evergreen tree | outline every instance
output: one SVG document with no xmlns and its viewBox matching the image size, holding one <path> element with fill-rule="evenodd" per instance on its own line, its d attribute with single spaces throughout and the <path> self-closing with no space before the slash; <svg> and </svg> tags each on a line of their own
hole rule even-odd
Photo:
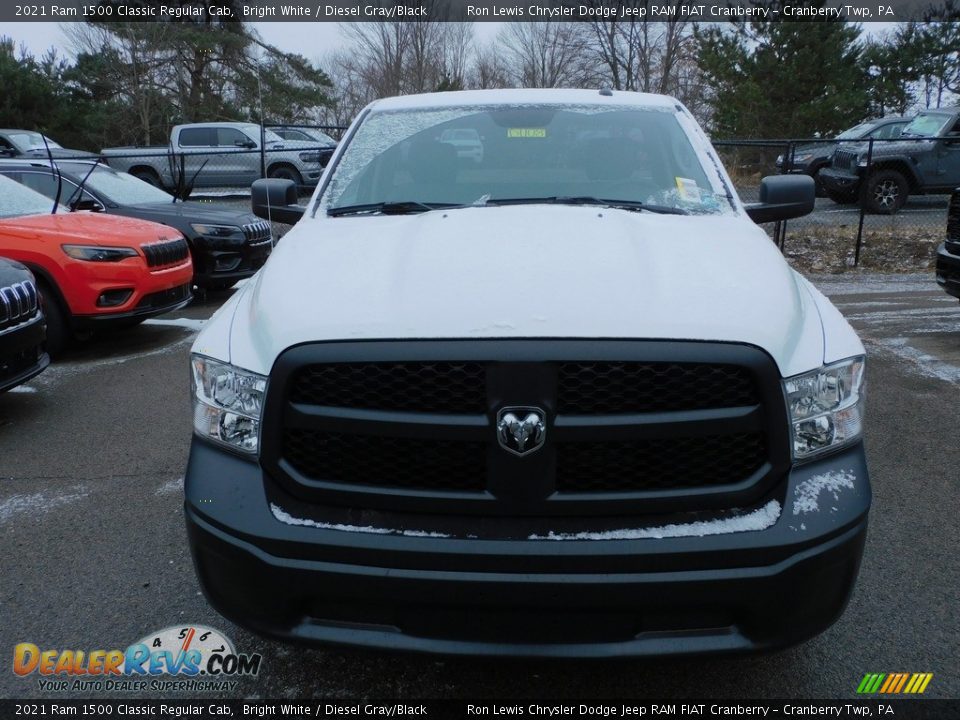
<svg viewBox="0 0 960 720">
<path fill-rule="evenodd" d="M 862 120 L 868 115 L 870 103 L 866 71 L 863 66 L 859 27 L 842 21 L 751 21 L 697 31 L 698 65 L 710 90 L 711 130 L 718 137 L 779 138 L 834 134 Z M 808 4 L 816 7 L 825 6 L 825 0 L 817 0 Z"/>
</svg>

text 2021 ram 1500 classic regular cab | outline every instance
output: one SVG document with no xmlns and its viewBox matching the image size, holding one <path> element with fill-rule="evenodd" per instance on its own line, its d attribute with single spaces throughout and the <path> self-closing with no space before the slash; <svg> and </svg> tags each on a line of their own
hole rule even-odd
<svg viewBox="0 0 960 720">
<path fill-rule="evenodd" d="M 859 571 L 871 494 L 862 441 L 864 349 L 854 332 L 828 300 L 788 266 L 757 222 L 799 216 L 813 208 L 813 180 L 802 175 L 766 178 L 756 206 L 741 205 L 712 147 L 688 111 L 673 98 L 603 90 L 512 90 L 445 93 L 377 100 L 357 117 L 306 209 L 297 206 L 290 182 L 263 180 L 253 186 L 254 209 L 296 223 L 259 275 L 234 295 L 197 337 L 191 360 L 195 431 L 185 481 L 186 518 L 193 557 L 206 597 L 223 615 L 262 634 L 289 640 L 456 654 L 602 657 L 751 650 L 794 643 L 820 632 L 841 615 Z M 442 137 L 450 129 L 474 130 L 483 144 L 482 162 L 462 157 Z"/>
</svg>

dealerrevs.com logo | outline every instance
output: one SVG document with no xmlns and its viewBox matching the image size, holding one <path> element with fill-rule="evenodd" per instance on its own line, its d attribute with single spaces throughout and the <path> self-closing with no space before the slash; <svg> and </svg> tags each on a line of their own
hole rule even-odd
<svg viewBox="0 0 960 720">
<path fill-rule="evenodd" d="M 237 653 L 231 640 L 216 629 L 195 625 L 170 627 L 147 636 L 123 650 L 72 650 L 42 649 L 33 643 L 25 642 L 14 646 L 13 672 L 20 677 L 38 676 L 38 689 L 48 691 L 230 691 L 237 687 L 239 678 L 256 676 L 260 670 L 262 655 Z"/>
</svg>

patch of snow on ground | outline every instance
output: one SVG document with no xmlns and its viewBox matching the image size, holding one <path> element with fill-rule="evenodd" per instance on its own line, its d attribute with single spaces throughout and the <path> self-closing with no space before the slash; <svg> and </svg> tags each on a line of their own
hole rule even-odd
<svg viewBox="0 0 960 720">
<path fill-rule="evenodd" d="M 22 494 L 14 495 L 0 502 L 0 525 L 17 515 L 24 514 L 35 515 L 46 512 L 54 508 L 80 500 L 86 497 L 89 493 L 84 486 L 76 486 L 68 492 L 54 494 L 44 491 L 31 494 Z"/>
<path fill-rule="evenodd" d="M 951 383 L 960 383 L 960 367 L 948 364 L 931 355 L 911 346 L 908 339 L 900 337 L 876 341 L 881 347 L 913 365 L 915 369 L 924 375 Z"/>
<path fill-rule="evenodd" d="M 834 499 L 838 499 L 840 489 L 853 489 L 856 478 L 852 470 L 847 471 L 830 471 L 810 478 L 797 485 L 794 492 L 793 515 L 814 512 L 819 510 L 818 499 L 821 492 L 826 491 L 833 494 Z"/>
<path fill-rule="evenodd" d="M 441 533 L 417 530 L 406 530 L 387 528 L 379 528 L 371 526 L 358 526 L 342 524 L 317 522 L 313 520 L 293 517 L 278 506 L 271 503 L 271 511 L 276 519 L 289 525 L 314 527 L 319 529 L 334 530 L 346 532 L 391 535 L 399 535 L 413 537 L 449 538 L 449 535 Z"/>
<path fill-rule="evenodd" d="M 551 532 L 545 536 L 541 535 L 530 535 L 529 540 L 621 540 L 654 539 L 685 537 L 699 537 L 714 535 L 763 530 L 775 524 L 781 513 L 781 504 L 776 501 L 771 501 L 762 507 L 744 515 L 729 518 L 649 528 L 628 528 L 599 532 L 557 533 Z"/>
<path fill-rule="evenodd" d="M 21 385 L 8 390 L 8 392 L 13 393 L 23 393 L 27 394 L 36 393 L 38 389 L 25 385 Z"/>
<path fill-rule="evenodd" d="M 155 491 L 155 495 L 163 495 L 182 492 L 184 485 L 184 478 L 182 477 L 166 482 Z"/>
<path fill-rule="evenodd" d="M 189 318 L 173 318 L 169 319 L 159 318 L 146 319 L 143 324 L 148 325 L 162 326 L 179 327 L 193 331 L 200 331 L 206 322 L 206 320 Z"/>
</svg>

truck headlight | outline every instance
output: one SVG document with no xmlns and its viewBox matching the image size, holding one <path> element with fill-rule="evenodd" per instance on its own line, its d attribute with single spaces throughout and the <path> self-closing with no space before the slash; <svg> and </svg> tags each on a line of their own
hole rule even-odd
<svg viewBox="0 0 960 720">
<path fill-rule="evenodd" d="M 195 432 L 203 437 L 244 453 L 254 455 L 258 452 L 260 423 L 267 382 L 267 378 L 229 364 L 199 355 L 191 355 L 191 384 Z"/>
<path fill-rule="evenodd" d="M 322 160 L 322 153 L 319 151 L 314 151 L 310 152 L 303 152 L 299 153 L 299 157 L 302 162 L 307 163 L 320 163 Z"/>
<path fill-rule="evenodd" d="M 237 239 L 241 241 L 245 239 L 244 231 L 241 227 L 233 225 L 226 225 L 203 223 L 191 223 L 191 228 L 199 235 L 212 238 L 225 239 Z"/>
<path fill-rule="evenodd" d="M 793 458 L 799 461 L 856 440 L 861 436 L 864 405 L 864 378 L 865 360 L 863 356 L 856 356 L 783 381 L 791 425 Z"/>
</svg>

